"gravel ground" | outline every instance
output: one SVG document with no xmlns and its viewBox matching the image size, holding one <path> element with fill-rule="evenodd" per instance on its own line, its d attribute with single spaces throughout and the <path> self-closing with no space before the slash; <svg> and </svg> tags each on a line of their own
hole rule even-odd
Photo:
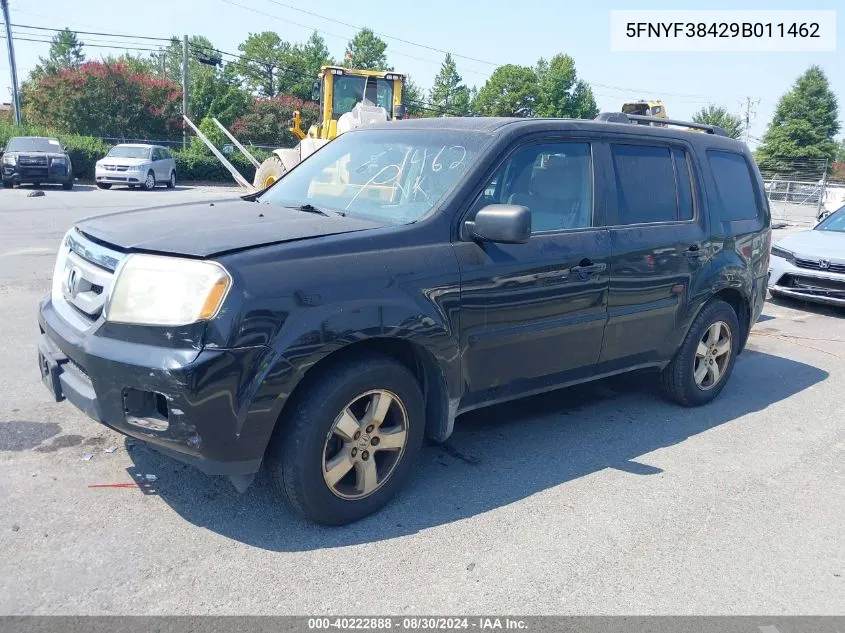
<svg viewBox="0 0 845 633">
<path fill-rule="evenodd" d="M 240 496 L 226 480 L 210 478 L 161 456 L 89 420 L 67 403 L 54 404 L 40 382 L 35 360 L 36 304 L 48 290 L 57 242 L 75 219 L 116 209 L 218 197 L 237 190 L 182 188 L 172 191 L 104 191 L 82 186 L 71 192 L 49 190 L 43 198 L 27 198 L 28 190 L 0 191 L 0 342 L 3 352 L 0 391 L 0 614 L 455 614 L 845 614 L 845 550 L 842 533 L 845 510 L 845 440 L 840 389 L 845 379 L 845 313 L 796 303 L 768 303 L 728 386 L 712 406 L 691 410 L 667 404 L 655 394 L 648 375 L 627 376 L 460 416 L 450 448 L 426 447 L 412 483 L 387 510 L 350 527 L 329 529 L 305 525 L 277 503 L 262 481 Z M 140 473 L 158 476 L 149 491 L 89 488 L 89 484 L 127 482 Z"/>
</svg>

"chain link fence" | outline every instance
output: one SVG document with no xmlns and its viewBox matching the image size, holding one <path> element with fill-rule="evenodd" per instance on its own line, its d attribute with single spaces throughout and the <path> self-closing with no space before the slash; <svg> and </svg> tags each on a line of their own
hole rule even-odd
<svg viewBox="0 0 845 633">
<path fill-rule="evenodd" d="M 832 164 L 824 159 L 808 159 L 800 160 L 785 159 L 769 161 L 760 167 L 771 209 L 773 223 L 782 223 L 801 226 L 813 226 L 825 212 L 833 211 L 845 204 L 845 182 L 835 168 L 837 164 Z"/>
</svg>

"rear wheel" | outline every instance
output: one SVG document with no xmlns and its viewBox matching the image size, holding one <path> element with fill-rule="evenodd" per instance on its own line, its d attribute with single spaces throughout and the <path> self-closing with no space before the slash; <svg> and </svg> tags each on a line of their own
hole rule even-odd
<svg viewBox="0 0 845 633">
<path fill-rule="evenodd" d="M 286 169 L 278 155 L 273 155 L 262 162 L 256 172 L 254 184 L 258 189 L 264 189 L 272 185 L 286 173 Z"/>
<path fill-rule="evenodd" d="M 329 525 L 342 525 L 356 521 L 375 512 L 387 504 L 405 481 L 422 445 L 425 421 L 423 398 L 415 377 L 400 363 L 379 355 L 366 355 L 322 370 L 322 374 L 291 402 L 277 428 L 268 450 L 266 465 L 270 479 L 289 505 L 303 517 L 314 522 Z"/>
<path fill-rule="evenodd" d="M 4 179 L 3 178 L 2 183 L 3 188 L 14 188 L 14 183 L 12 180 L 8 179 Z"/>
<path fill-rule="evenodd" d="M 70 180 L 62 184 L 62 188 L 65 190 L 72 190 L 74 185 L 74 180 Z"/>
<path fill-rule="evenodd" d="M 101 189 L 107 190 L 111 188 L 113 186 L 109 183 L 97 183 L 97 187 Z"/>
<path fill-rule="evenodd" d="M 167 188 L 172 189 L 174 189 L 176 185 L 176 175 L 175 171 L 171 171 L 170 177 L 167 183 Z"/>
<path fill-rule="evenodd" d="M 661 373 L 661 387 L 668 398 L 684 406 L 697 406 L 705 404 L 715 399 L 724 387 L 733 369 L 740 343 L 740 328 L 737 316 L 732 307 L 724 301 L 716 300 L 706 306 L 695 320 L 683 343 L 672 361 Z"/>
<path fill-rule="evenodd" d="M 155 174 L 151 169 L 146 176 L 143 186 L 145 190 L 153 190 L 156 185 Z"/>
</svg>

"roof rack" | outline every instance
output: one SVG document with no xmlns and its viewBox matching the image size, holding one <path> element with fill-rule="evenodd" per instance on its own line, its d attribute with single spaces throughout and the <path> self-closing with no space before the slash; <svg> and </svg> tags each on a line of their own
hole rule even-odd
<svg viewBox="0 0 845 633">
<path fill-rule="evenodd" d="M 629 114 L 617 112 L 605 112 L 598 115 L 594 120 L 616 123 L 624 123 L 633 124 L 641 122 L 648 123 L 654 123 L 664 125 L 671 125 L 693 129 L 699 129 L 711 134 L 728 137 L 729 136 L 725 130 L 719 126 L 650 116 Z"/>
</svg>

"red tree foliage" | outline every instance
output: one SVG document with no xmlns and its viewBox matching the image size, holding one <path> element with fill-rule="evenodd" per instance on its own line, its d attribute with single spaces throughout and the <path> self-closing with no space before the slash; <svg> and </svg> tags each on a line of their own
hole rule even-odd
<svg viewBox="0 0 845 633">
<path fill-rule="evenodd" d="M 297 140 L 288 130 L 294 111 L 299 109 L 302 119 L 302 126 L 307 132 L 307 127 L 318 120 L 320 113 L 318 104 L 287 95 L 279 95 L 272 97 L 255 99 L 250 107 L 250 111 L 238 118 L 232 126 L 231 131 L 241 141 L 258 145 L 283 146 L 293 146 Z"/>
<path fill-rule="evenodd" d="M 24 90 L 24 110 L 28 122 L 58 130 L 84 135 L 138 138 L 167 138 L 181 133 L 181 87 L 170 80 L 132 71 L 123 63 L 89 62 L 77 68 L 68 68 L 54 75 L 43 76 Z"/>
</svg>

